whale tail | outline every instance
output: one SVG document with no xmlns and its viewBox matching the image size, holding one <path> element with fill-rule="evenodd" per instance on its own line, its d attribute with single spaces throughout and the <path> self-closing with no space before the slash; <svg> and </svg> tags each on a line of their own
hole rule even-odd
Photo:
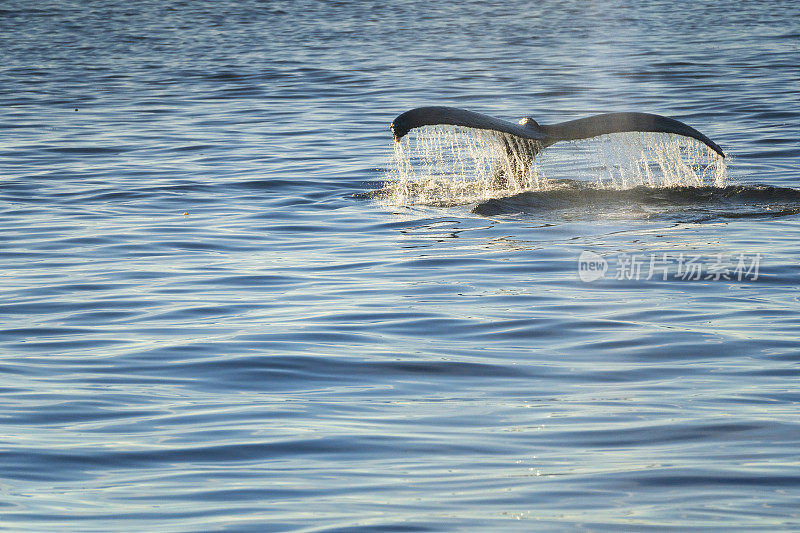
<svg viewBox="0 0 800 533">
<path fill-rule="evenodd" d="M 606 134 L 628 132 L 656 132 L 673 134 L 693 138 L 704 144 L 724 158 L 725 154 L 717 144 L 699 131 L 684 123 L 674 119 L 654 114 L 633 112 L 619 112 L 602 114 L 541 127 L 548 138 L 555 142 L 563 140 L 574 140 L 590 138 Z"/>
<path fill-rule="evenodd" d="M 607 134 L 638 131 L 668 133 L 696 139 L 724 158 L 725 154 L 719 146 L 699 131 L 677 120 L 654 114 L 632 112 L 608 113 L 564 122 L 552 125 L 540 125 L 530 117 L 523 118 L 516 124 L 486 115 L 452 107 L 433 106 L 416 108 L 401 114 L 390 124 L 395 141 L 399 142 L 412 129 L 424 126 L 443 124 L 466 127 L 497 132 L 507 157 L 507 163 L 499 166 L 494 172 L 495 181 L 503 185 L 511 176 L 517 177 L 528 170 L 538 152 L 559 141 L 585 139 Z"/>
<path fill-rule="evenodd" d="M 412 109 L 399 115 L 391 124 L 391 129 L 395 140 L 399 142 L 410 130 L 424 126 L 442 124 L 467 127 L 504 133 L 527 139 L 540 141 L 545 139 L 546 135 L 534 121 L 529 122 L 525 119 L 521 120 L 519 124 L 515 124 L 486 115 L 457 108 L 440 106 L 432 106 Z"/>
</svg>

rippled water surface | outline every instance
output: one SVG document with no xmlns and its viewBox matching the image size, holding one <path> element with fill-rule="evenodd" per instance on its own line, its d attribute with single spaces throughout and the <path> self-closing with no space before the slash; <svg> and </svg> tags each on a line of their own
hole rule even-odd
<svg viewBox="0 0 800 533">
<path fill-rule="evenodd" d="M 15 531 L 162 531 L 743 530 L 791 530 L 800 527 L 800 269 L 800 11 L 794 2 L 741 2 L 734 10 L 713 2 L 502 2 L 131 2 L 11 0 L 0 4 L 0 395 L 0 527 Z M 384 202 L 369 192 L 385 187 L 393 149 L 389 125 L 397 114 L 420 105 L 451 105 L 511 120 L 528 115 L 545 124 L 611 111 L 642 111 L 676 117 L 706 134 L 728 153 L 725 187 L 597 189 L 565 175 L 557 191 L 519 191 L 470 203 Z M 681 276 L 677 269 L 691 256 L 706 269 L 723 257 L 728 276 Z M 609 270 L 593 282 L 579 277 L 578 257 L 602 258 Z M 759 261 L 758 275 L 735 276 L 737 260 Z M 653 257 L 670 263 L 662 275 L 648 275 Z M 637 258 L 644 265 L 640 275 L 625 275 Z"/>
</svg>

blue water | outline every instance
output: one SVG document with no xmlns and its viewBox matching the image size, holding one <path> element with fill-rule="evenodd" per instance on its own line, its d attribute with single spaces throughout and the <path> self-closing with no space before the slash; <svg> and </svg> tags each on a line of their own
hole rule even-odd
<svg viewBox="0 0 800 533">
<path fill-rule="evenodd" d="M 800 187 L 800 3 L 551 2 L 238 2 L 4 1 L 0 8 L 0 527 L 10 531 L 125 531 L 782 530 L 800 529 L 800 216 L 795 192 L 759 193 Z M 708 201 L 709 190 L 518 196 L 465 205 L 387 204 L 364 194 L 382 187 L 393 151 L 389 123 L 401 112 L 420 105 L 453 105 L 511 120 L 527 115 L 548 124 L 607 111 L 640 111 L 669 115 L 700 129 L 727 152 L 729 196 Z M 758 279 L 579 279 L 578 258 L 585 250 L 606 258 L 614 270 L 629 256 L 760 257 Z"/>
</svg>

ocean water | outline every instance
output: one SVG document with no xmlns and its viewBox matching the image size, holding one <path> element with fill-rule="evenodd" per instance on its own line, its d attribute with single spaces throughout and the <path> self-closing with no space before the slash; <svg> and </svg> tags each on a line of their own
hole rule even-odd
<svg viewBox="0 0 800 533">
<path fill-rule="evenodd" d="M 800 524 L 800 10 L 796 2 L 505 2 L 321 1 L 161 2 L 6 0 L 0 8 L 0 528 L 10 531 L 510 531 L 797 530 Z M 706 134 L 727 153 L 725 184 L 602 187 L 582 176 L 594 163 L 574 163 L 573 145 L 553 146 L 552 186 L 444 202 L 374 193 L 396 185 L 390 124 L 398 113 L 422 105 L 452 105 L 514 121 L 528 115 L 545 124 L 611 111 L 641 111 L 676 117 Z M 452 175 L 427 184 L 453 185 Z"/>
</svg>

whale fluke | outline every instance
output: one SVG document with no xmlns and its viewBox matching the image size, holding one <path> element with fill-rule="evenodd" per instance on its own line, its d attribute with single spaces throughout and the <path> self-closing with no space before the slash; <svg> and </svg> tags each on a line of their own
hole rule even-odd
<svg viewBox="0 0 800 533">
<path fill-rule="evenodd" d="M 507 150 L 511 150 L 516 159 L 528 160 L 540 150 L 559 141 L 585 139 L 606 134 L 639 131 L 669 133 L 693 138 L 701 142 L 724 158 L 725 154 L 719 146 L 699 131 L 677 120 L 654 114 L 632 112 L 608 113 L 564 122 L 552 125 L 540 125 L 530 117 L 524 118 L 516 124 L 486 115 L 452 107 L 434 106 L 416 108 L 399 115 L 393 122 L 391 127 L 395 140 L 399 142 L 411 129 L 424 126 L 442 124 L 468 127 L 499 132 L 536 142 L 504 142 Z M 519 154 L 519 146 L 525 147 L 524 154 Z"/>
<path fill-rule="evenodd" d="M 486 115 L 457 108 L 440 106 L 429 106 L 416 108 L 401 114 L 391 123 L 391 129 L 395 140 L 399 142 L 410 130 L 422 126 L 443 124 L 468 127 L 477 129 L 490 130 L 513 135 L 527 139 L 541 141 L 546 138 L 545 133 L 539 129 L 535 122 L 523 124 L 516 124 Z"/>
<path fill-rule="evenodd" d="M 654 114 L 633 112 L 619 112 L 598 115 L 541 127 L 549 138 L 555 139 L 553 141 L 584 139 L 606 134 L 638 131 L 668 133 L 693 138 L 703 143 L 724 158 L 724 153 L 718 145 L 702 133 L 686 124 L 674 119 Z"/>
</svg>

